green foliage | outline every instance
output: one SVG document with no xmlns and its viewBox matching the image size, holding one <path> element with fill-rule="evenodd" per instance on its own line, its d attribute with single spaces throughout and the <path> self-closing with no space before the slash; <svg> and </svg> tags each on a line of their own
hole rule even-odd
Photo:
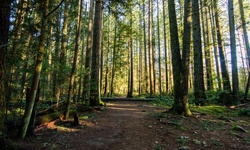
<svg viewBox="0 0 250 150">
<path fill-rule="evenodd" d="M 163 150 L 165 148 L 161 145 L 157 144 L 154 149 L 157 150 Z"/>
<path fill-rule="evenodd" d="M 172 106 L 174 102 L 174 98 L 172 96 L 166 95 L 167 96 L 162 96 L 158 97 L 158 100 L 153 102 L 152 102 L 154 106 L 164 107 L 168 106 Z"/>
<path fill-rule="evenodd" d="M 177 140 L 181 145 L 185 145 L 185 143 L 187 143 L 189 139 L 189 137 L 185 136 L 180 136 L 180 138 L 179 136 Z"/>
<path fill-rule="evenodd" d="M 211 142 L 218 147 L 224 146 L 223 145 L 220 141 L 221 140 L 218 140 L 214 138 L 210 138 Z"/>
<path fill-rule="evenodd" d="M 242 108 L 237 110 L 237 115 L 239 116 L 243 116 L 250 117 L 250 108 Z"/>
</svg>

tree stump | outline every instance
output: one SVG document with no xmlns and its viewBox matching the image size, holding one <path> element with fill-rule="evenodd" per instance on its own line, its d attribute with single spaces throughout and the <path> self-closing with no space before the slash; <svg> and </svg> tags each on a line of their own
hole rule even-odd
<svg viewBox="0 0 250 150">
<path fill-rule="evenodd" d="M 79 118 L 77 113 L 75 111 L 74 116 L 74 120 L 73 125 L 75 126 L 79 125 Z"/>
</svg>

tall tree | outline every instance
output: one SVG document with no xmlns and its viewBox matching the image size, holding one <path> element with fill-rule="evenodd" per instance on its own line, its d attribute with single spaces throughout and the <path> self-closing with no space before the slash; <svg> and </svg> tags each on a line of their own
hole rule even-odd
<svg viewBox="0 0 250 150">
<path fill-rule="evenodd" d="M 113 44 L 114 42 L 113 51 L 112 66 L 112 73 L 111 77 L 110 90 L 110 95 L 113 96 L 114 92 L 114 81 L 116 70 L 116 55 L 117 43 L 116 45 L 117 41 L 117 22 L 115 22 L 114 29 L 114 40 Z M 116 5 L 116 9 L 117 11 L 117 7 Z M 117 15 L 115 18 L 117 19 Z"/>
<path fill-rule="evenodd" d="M 52 94 L 55 99 L 57 100 L 57 104 L 58 104 L 60 97 L 59 92 L 60 92 L 59 88 L 60 90 L 60 85 L 58 83 L 59 71 L 58 67 L 59 65 L 58 61 L 59 63 L 59 58 L 60 54 L 59 56 L 60 48 L 60 22 L 57 21 L 55 29 L 56 29 L 55 34 L 55 48 L 54 52 L 55 51 L 53 56 L 52 56 L 54 68 L 56 68 L 53 72 L 53 84 L 52 86 L 53 90 Z M 57 18 L 61 18 L 61 13 L 57 13 Z"/>
<path fill-rule="evenodd" d="M 205 102 L 206 98 L 204 85 L 203 68 L 202 50 L 201 37 L 201 33 L 199 7 L 199 0 L 192 0 L 192 9 L 193 27 L 193 37 L 194 55 L 194 87 L 195 103 L 198 105 L 203 105 Z"/>
<path fill-rule="evenodd" d="M 59 78 L 58 80 L 60 87 L 58 90 L 58 97 L 56 98 L 60 98 L 61 95 L 63 94 L 65 78 L 66 78 L 65 75 L 66 57 L 66 51 L 67 41 L 68 25 L 68 8 L 69 0 L 64 0 L 64 14 L 63 21 L 62 34 L 61 45 L 60 62 L 59 68 L 60 72 Z M 59 100 L 60 99 L 57 99 L 57 105 L 59 101 Z"/>
<path fill-rule="evenodd" d="M 220 90 L 222 89 L 221 84 L 221 80 L 219 66 L 218 53 L 218 49 L 216 39 L 217 41 L 216 32 L 215 21 L 215 17 L 213 16 L 214 14 L 214 7 L 212 6 L 210 6 L 209 12 L 210 20 L 212 21 L 210 21 L 212 29 L 212 40 L 214 52 L 215 62 L 216 71 L 217 77 L 216 76 L 218 83 L 218 89 Z"/>
<path fill-rule="evenodd" d="M 85 58 L 85 69 L 86 71 L 84 77 L 83 89 L 83 93 L 82 95 L 83 101 L 87 102 L 89 98 L 90 94 L 90 81 L 91 65 L 91 61 L 92 47 L 93 31 L 93 24 L 94 8 L 94 0 L 90 0 L 89 13 L 89 18 L 88 31 L 87 42 L 87 46 Z"/>
<path fill-rule="evenodd" d="M 191 113 L 189 109 L 189 101 L 188 97 L 189 85 L 188 87 L 189 79 L 189 73 L 190 67 L 189 69 L 190 64 L 190 60 L 191 38 L 191 29 L 192 15 L 191 17 L 192 11 L 192 5 L 191 0 L 185 0 L 184 3 L 184 18 L 183 25 L 184 25 L 182 45 L 183 46 L 182 53 L 182 64 L 181 62 L 182 68 L 182 80 L 181 84 L 182 84 L 183 100 L 183 104 L 184 110 L 186 115 L 191 115 Z"/>
<path fill-rule="evenodd" d="M 44 52 L 45 36 L 46 31 L 47 13 L 47 9 L 49 2 L 49 0 L 46 0 L 40 3 L 40 7 L 43 12 L 42 23 L 41 28 L 41 32 L 39 44 L 37 57 L 34 74 L 33 77 L 31 88 L 28 99 L 27 99 L 25 112 L 21 123 L 20 134 L 20 138 L 24 139 L 26 135 L 27 130 L 30 120 L 33 108 L 35 102 L 35 98 L 37 93 L 38 85 L 40 77 L 42 66 Z"/>
<path fill-rule="evenodd" d="M 201 15 L 203 22 L 202 20 L 203 32 L 204 50 L 205 61 L 206 67 L 205 66 L 206 72 L 206 82 L 207 90 L 212 90 L 213 88 L 212 68 L 211 59 L 211 55 L 210 50 L 211 52 L 210 39 L 209 31 L 210 31 L 208 20 L 208 4 L 207 0 L 204 0 L 204 1 L 200 3 L 201 7 L 202 17 Z"/>
<path fill-rule="evenodd" d="M 245 46 L 247 51 L 248 61 L 250 65 L 250 46 L 248 37 L 246 25 L 245 14 L 243 6 L 243 4 L 242 0 L 239 0 L 240 17 L 241 19 L 242 27 L 244 36 Z M 245 91 L 245 100 L 247 97 L 250 83 L 250 69 L 248 72 L 248 79 Z"/>
<path fill-rule="evenodd" d="M 180 48 L 179 43 L 178 30 L 176 16 L 175 5 L 175 1 L 173 0 L 169 0 L 168 3 L 169 16 L 170 30 L 171 45 L 172 61 L 173 74 L 174 84 L 174 103 L 170 111 L 181 115 L 190 116 L 191 114 L 190 109 L 189 111 L 188 103 L 187 99 L 183 100 L 184 96 L 182 88 L 183 77 L 182 64 L 180 64 L 181 60 Z"/>
<path fill-rule="evenodd" d="M 238 72 L 237 61 L 236 48 L 235 33 L 235 29 L 234 12 L 234 1 L 232 0 L 228 0 L 228 9 L 229 19 L 230 37 L 230 41 L 231 55 L 232 73 L 232 93 L 235 98 L 238 98 L 239 90 Z"/>
<path fill-rule="evenodd" d="M 145 0 L 143 0 L 143 37 L 144 41 L 143 39 L 144 43 L 144 64 L 145 62 L 144 67 L 145 77 L 144 81 L 146 92 L 147 94 L 148 92 L 148 69 L 147 65 L 148 67 L 147 60 L 147 44 L 146 29 L 146 7 L 145 9 L 146 5 L 145 7 L 146 3 Z"/>
<path fill-rule="evenodd" d="M 231 88 L 230 83 L 228 71 L 226 65 L 226 63 L 224 53 L 224 48 L 225 50 L 222 38 L 222 34 L 221 23 L 219 16 L 218 1 L 219 0 L 214 0 L 213 3 L 215 19 L 217 37 L 219 53 L 220 61 L 221 71 L 222 77 L 223 89 L 228 92 L 231 92 Z"/>
<path fill-rule="evenodd" d="M 90 106 L 98 106 L 100 103 L 100 82 L 99 84 L 100 78 L 100 53 L 101 49 L 102 31 L 102 26 L 103 0 L 96 0 L 95 11 L 93 37 L 92 58 L 91 73 L 91 77 L 90 84 L 91 82 L 90 99 Z"/>
<path fill-rule="evenodd" d="M 6 76 L 6 67 L 7 55 L 8 39 L 9 35 L 10 17 L 10 12 L 11 0 L 0 0 L 1 5 L 0 6 L 0 47 L 0 143 L 4 132 L 4 117 L 5 99 L 5 94 L 6 86 L 5 88 Z"/>
<path fill-rule="evenodd" d="M 66 109 L 64 113 L 64 119 L 68 119 L 69 118 L 70 106 L 71 98 L 73 94 L 73 90 L 75 79 L 76 73 L 78 62 L 78 56 L 80 41 L 81 26 L 82 12 L 82 0 L 78 0 L 78 12 L 76 32 L 75 42 L 74 57 L 72 67 L 70 78 L 70 83 L 68 91 L 68 95 L 67 100 Z"/>
<path fill-rule="evenodd" d="M 159 74 L 159 92 L 161 96 L 162 90 L 162 86 L 161 81 L 162 83 L 161 76 L 161 50 L 160 35 L 160 22 L 159 24 L 160 20 L 159 17 L 160 15 L 159 10 L 160 12 L 159 7 L 159 0 L 157 0 L 157 27 L 158 41 L 158 60 Z"/>
<path fill-rule="evenodd" d="M 130 80 L 128 95 L 126 96 L 130 98 L 133 97 L 133 88 L 134 76 L 133 78 L 134 74 L 133 57 L 133 27 L 132 29 L 133 25 L 132 6 L 132 2 L 131 0 L 129 5 L 130 17 L 130 31 L 129 35 L 130 33 L 129 42 L 130 58 L 130 76 L 129 74 L 130 79 L 129 82 Z"/>
<path fill-rule="evenodd" d="M 166 78 L 165 76 L 166 80 L 166 93 L 168 93 L 169 88 L 168 84 L 169 86 L 168 80 L 169 76 L 168 75 L 168 53 L 167 42 L 166 27 L 166 21 L 165 6 L 165 0 L 162 0 L 163 14 L 163 28 L 164 32 L 163 30 L 164 38 L 164 51 L 165 57 L 164 55 L 165 59 L 165 74 Z"/>
<path fill-rule="evenodd" d="M 149 14 L 148 27 L 149 25 L 148 29 L 149 43 L 148 41 L 149 49 L 149 73 L 150 89 L 150 96 L 154 95 L 155 94 L 154 91 L 154 69 L 153 64 L 154 66 L 153 59 L 154 61 L 153 54 L 153 7 L 152 0 L 149 0 Z"/>
</svg>

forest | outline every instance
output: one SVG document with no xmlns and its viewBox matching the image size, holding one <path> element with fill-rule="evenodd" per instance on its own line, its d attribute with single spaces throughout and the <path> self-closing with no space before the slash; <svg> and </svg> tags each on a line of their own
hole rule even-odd
<svg viewBox="0 0 250 150">
<path fill-rule="evenodd" d="M 193 118 L 201 107 L 213 106 L 227 108 L 237 108 L 237 112 L 245 116 L 250 117 L 249 89 L 250 83 L 250 48 L 248 35 L 250 34 L 250 0 L 244 0 L 133 0 L 0 0 L 0 136 L 0 143 L 5 146 L 7 139 L 15 137 L 23 140 L 34 134 L 37 126 L 58 118 L 65 121 L 73 119 L 73 124 L 78 125 L 80 116 L 79 110 L 104 111 L 108 101 L 117 100 L 143 101 L 143 106 L 147 106 L 151 102 L 166 106 L 165 111 L 174 115 Z M 238 130 L 247 131 L 240 126 L 235 125 Z M 246 140 L 249 147 L 250 136 L 246 136 Z"/>
</svg>

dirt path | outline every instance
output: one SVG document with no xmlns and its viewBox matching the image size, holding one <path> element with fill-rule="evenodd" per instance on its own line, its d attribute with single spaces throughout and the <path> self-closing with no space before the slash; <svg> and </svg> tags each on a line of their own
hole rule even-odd
<svg viewBox="0 0 250 150">
<path fill-rule="evenodd" d="M 87 149 L 110 149 L 114 150 L 123 149 L 151 149 L 154 147 L 155 143 L 154 139 L 152 138 L 154 133 L 148 132 L 150 126 L 146 116 L 147 111 L 154 111 L 153 108 L 146 103 L 138 102 L 113 102 L 107 104 L 107 110 L 95 117 L 94 118 L 94 124 L 96 125 L 91 126 L 86 130 L 81 133 L 81 136 L 88 135 L 82 138 L 82 141 L 77 141 L 73 144 L 79 145 L 79 147 L 84 147 Z"/>
<path fill-rule="evenodd" d="M 207 117 L 198 116 L 200 117 L 187 118 L 179 116 L 175 116 L 169 114 L 162 116 L 163 108 L 154 107 L 147 102 L 131 101 L 115 101 L 107 103 L 106 111 L 95 111 L 89 114 L 89 118 L 84 114 L 79 114 L 80 121 L 80 125 L 76 127 L 72 127 L 70 122 L 55 121 L 37 129 L 37 137 L 29 139 L 21 143 L 17 143 L 17 149 L 27 150 L 30 149 L 66 150 L 70 149 L 75 150 L 158 150 L 169 150 L 182 148 L 199 149 L 250 149 L 250 137 L 249 133 L 239 133 L 231 134 L 231 125 L 226 123 L 215 129 L 217 123 L 210 122 L 206 121 L 204 125 L 203 121 Z M 250 130 L 249 126 L 244 126 L 245 129 Z M 209 115 L 207 119 L 211 119 Z"/>
</svg>

